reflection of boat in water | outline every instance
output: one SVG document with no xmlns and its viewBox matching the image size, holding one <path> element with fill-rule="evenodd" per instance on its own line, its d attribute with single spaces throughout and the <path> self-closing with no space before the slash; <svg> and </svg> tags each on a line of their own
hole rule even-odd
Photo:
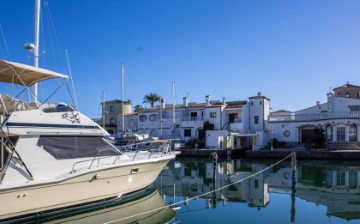
<svg viewBox="0 0 360 224">
<path fill-rule="evenodd" d="M 41 217 L 30 217 L 9 221 L 9 223 L 68 223 L 86 224 L 93 223 L 114 223 L 118 224 L 127 223 L 149 224 L 154 223 L 167 223 L 175 218 L 175 213 L 170 207 L 165 207 L 165 203 L 156 189 L 152 188 L 148 188 L 138 192 L 134 193 L 125 197 L 97 203 L 93 205 L 88 205 L 81 207 L 76 207 L 75 209 L 61 210 L 43 214 Z"/>
</svg>

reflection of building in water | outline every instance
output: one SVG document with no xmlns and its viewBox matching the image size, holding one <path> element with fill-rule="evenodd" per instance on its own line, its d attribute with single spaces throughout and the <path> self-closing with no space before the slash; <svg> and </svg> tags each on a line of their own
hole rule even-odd
<svg viewBox="0 0 360 224">
<path fill-rule="evenodd" d="M 263 207 L 267 205 L 269 201 L 268 189 L 268 185 L 264 183 L 264 177 L 267 173 L 261 173 L 247 180 L 237 183 L 235 183 L 251 175 L 263 167 L 244 167 L 241 160 L 235 160 L 217 163 L 214 176 L 213 164 L 209 159 L 208 162 L 183 162 L 179 169 L 170 169 L 163 172 L 155 183 L 163 194 L 170 196 L 182 196 L 192 197 L 209 192 L 217 188 L 221 188 L 229 184 L 230 186 L 215 192 L 214 194 L 211 193 L 203 196 L 202 198 L 206 198 L 212 200 L 212 205 L 214 201 L 221 201 L 224 203 L 227 201 L 248 202 L 250 207 Z M 216 205 L 211 206 L 215 207 Z"/>
<path fill-rule="evenodd" d="M 208 194 L 202 197 L 211 201 L 224 202 L 229 201 L 247 203 L 249 207 L 266 207 L 270 200 L 269 193 L 278 193 L 291 195 L 292 179 L 291 181 L 292 169 L 289 164 L 284 163 L 274 167 L 270 170 L 254 175 L 256 173 L 268 167 L 270 164 L 254 163 L 250 163 L 243 160 L 235 160 L 223 162 L 219 162 L 216 167 L 216 178 L 214 178 L 213 165 L 210 160 L 203 162 L 182 162 L 178 169 L 170 169 L 164 172 L 157 182 L 157 186 L 162 190 L 165 195 L 174 196 L 174 186 L 175 186 L 175 196 L 193 197 L 214 190 L 214 186 L 218 188 L 231 184 L 230 186 L 218 191 L 214 194 Z M 335 216 L 346 219 L 360 219 L 360 167 L 354 166 L 334 166 L 330 163 L 326 162 L 319 163 L 315 166 L 309 162 L 298 163 L 296 179 L 296 196 L 305 200 L 326 206 L 328 215 Z M 246 179 L 251 175 L 255 176 Z M 209 205 L 208 200 L 205 205 Z"/>
<path fill-rule="evenodd" d="M 335 167 L 321 166 L 312 167 L 314 166 L 304 165 L 299 171 L 299 176 L 298 180 L 299 184 L 297 188 L 297 196 L 303 199 L 326 206 L 328 215 L 335 216 L 346 219 L 360 219 L 360 167 L 351 167 L 339 166 Z"/>
</svg>

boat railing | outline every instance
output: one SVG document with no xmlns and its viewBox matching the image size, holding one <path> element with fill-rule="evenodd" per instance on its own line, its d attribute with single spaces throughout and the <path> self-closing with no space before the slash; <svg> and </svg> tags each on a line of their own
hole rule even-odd
<svg viewBox="0 0 360 224">
<path fill-rule="evenodd" d="M 89 167 L 86 169 L 90 169 L 93 165 L 96 160 L 97 160 L 97 164 L 100 164 L 100 161 L 103 159 L 107 159 L 115 156 L 114 162 L 113 160 L 112 164 L 115 164 L 118 159 L 122 154 L 120 152 L 118 155 L 102 156 L 100 157 L 99 155 L 104 152 L 107 151 L 113 151 L 115 150 L 111 147 L 109 148 L 103 149 L 98 151 L 96 155 L 91 159 L 88 159 L 76 162 L 73 164 L 71 173 L 74 173 L 76 171 L 75 168 L 78 165 L 82 163 L 90 163 Z"/>
<path fill-rule="evenodd" d="M 169 140 L 165 140 L 153 141 L 137 143 L 127 145 L 123 146 L 118 146 L 118 148 L 121 152 L 125 153 L 130 152 L 135 152 L 135 153 L 132 159 L 134 161 L 137 156 L 141 151 L 145 152 L 149 152 L 149 154 L 148 158 L 151 158 L 154 154 L 162 156 L 172 151 L 170 145 L 171 139 Z"/>
</svg>

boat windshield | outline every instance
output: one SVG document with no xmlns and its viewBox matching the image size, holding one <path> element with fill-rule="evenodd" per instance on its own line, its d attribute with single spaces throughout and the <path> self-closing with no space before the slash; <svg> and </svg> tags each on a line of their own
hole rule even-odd
<svg viewBox="0 0 360 224">
<path fill-rule="evenodd" d="M 121 154 L 119 151 L 102 137 L 100 136 L 40 136 L 37 145 L 42 148 L 49 153 L 54 157 L 59 160 L 64 159 L 78 158 L 82 158 L 98 156 L 112 156 Z"/>
</svg>

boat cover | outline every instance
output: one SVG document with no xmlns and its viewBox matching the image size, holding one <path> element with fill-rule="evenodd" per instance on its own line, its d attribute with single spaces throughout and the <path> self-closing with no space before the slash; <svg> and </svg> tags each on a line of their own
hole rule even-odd
<svg viewBox="0 0 360 224">
<path fill-rule="evenodd" d="M 59 78 L 68 79 L 67 75 L 60 74 L 52 71 L 23 64 L 1 60 L 0 61 L 0 82 L 14 83 L 16 84 L 30 86 L 38 82 L 54 78 Z"/>
</svg>

